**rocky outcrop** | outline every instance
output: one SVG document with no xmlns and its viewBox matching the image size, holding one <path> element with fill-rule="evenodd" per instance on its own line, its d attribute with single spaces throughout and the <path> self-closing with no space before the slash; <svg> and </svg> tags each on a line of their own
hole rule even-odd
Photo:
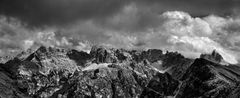
<svg viewBox="0 0 240 98">
<path fill-rule="evenodd" d="M 205 98 L 227 98 L 229 95 L 233 90 L 233 88 L 237 87 L 238 82 L 239 84 L 240 78 L 240 67 L 232 65 L 233 66 L 226 66 L 220 65 L 214 62 L 204 59 L 200 58 L 202 59 L 196 59 L 194 63 L 189 68 L 183 77 L 181 81 L 182 81 L 182 84 L 178 93 L 177 98 L 196 98 L 200 97 Z"/>
<path fill-rule="evenodd" d="M 46 47 L 41 47 L 35 51 L 33 50 L 29 50 L 21 53 L 15 57 L 1 64 L 0 65 L 0 97 L 7 98 L 120 98 L 164 98 L 168 97 L 183 98 L 209 97 L 216 98 L 222 97 L 222 98 L 238 96 L 240 75 L 240 68 L 234 65 L 228 66 L 224 66 L 215 61 L 208 60 L 207 56 L 203 56 L 199 59 L 194 60 L 192 59 L 186 58 L 179 53 L 175 52 L 170 52 L 164 53 L 160 50 L 156 49 L 142 50 L 129 50 L 108 48 L 100 46 L 94 46 L 90 53 L 75 50 Z M 213 53 L 212 56 L 218 60 L 220 56 L 216 53 Z"/>
<path fill-rule="evenodd" d="M 149 82 L 147 86 L 144 89 L 141 95 L 141 98 L 152 98 L 161 97 L 163 98 L 167 96 L 174 96 L 176 94 L 178 86 L 179 86 L 180 82 L 176 80 L 174 80 L 168 73 L 160 74 L 162 73 L 157 73 Z"/>
<path fill-rule="evenodd" d="M 221 63 L 221 62 L 223 59 L 223 58 L 216 50 L 212 50 L 214 51 L 210 54 L 202 54 L 201 53 L 200 58 L 202 58 L 212 61 L 212 62 Z"/>
<path fill-rule="evenodd" d="M 188 68 L 189 68 L 194 61 L 193 59 L 186 58 L 179 53 L 175 52 L 167 52 L 163 57 L 162 62 L 162 66 L 167 69 L 169 70 L 166 72 L 170 73 L 173 78 L 178 80 L 182 78 L 182 77 L 185 73 Z"/>
</svg>

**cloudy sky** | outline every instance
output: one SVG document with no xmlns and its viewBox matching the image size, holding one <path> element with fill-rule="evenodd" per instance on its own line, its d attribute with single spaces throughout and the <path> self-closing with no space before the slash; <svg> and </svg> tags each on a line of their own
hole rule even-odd
<svg viewBox="0 0 240 98">
<path fill-rule="evenodd" d="M 63 47 L 72 48 L 85 51 L 88 51 L 92 45 L 99 44 L 111 47 L 133 49 L 142 49 L 155 48 L 173 51 L 179 51 L 187 57 L 197 57 L 202 53 L 208 53 L 215 49 L 220 53 L 227 62 L 232 63 L 238 63 L 240 59 L 240 1 L 236 0 L 0 0 L 0 55 L 8 55 L 17 51 L 40 46 L 41 45 Z"/>
</svg>

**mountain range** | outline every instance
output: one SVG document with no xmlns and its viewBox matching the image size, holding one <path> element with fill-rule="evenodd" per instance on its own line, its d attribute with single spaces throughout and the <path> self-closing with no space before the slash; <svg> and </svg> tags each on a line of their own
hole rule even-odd
<svg viewBox="0 0 240 98">
<path fill-rule="evenodd" d="M 35 50 L 24 51 L 13 57 L 1 57 L 0 70 L 0 97 L 3 98 L 238 98 L 240 95 L 240 69 L 239 65 L 225 64 L 221 55 L 214 51 L 210 54 L 203 54 L 198 58 L 194 59 L 185 57 L 177 52 L 164 52 L 158 49 L 138 50 L 132 50 L 109 48 L 101 46 L 93 46 L 90 53 L 71 49 L 65 49 L 53 47 L 46 47 L 42 46 Z"/>
</svg>

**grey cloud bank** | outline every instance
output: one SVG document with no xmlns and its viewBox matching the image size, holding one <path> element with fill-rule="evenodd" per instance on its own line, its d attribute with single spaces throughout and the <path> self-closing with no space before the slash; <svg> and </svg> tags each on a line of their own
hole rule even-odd
<svg viewBox="0 0 240 98">
<path fill-rule="evenodd" d="M 52 46 L 65 47 L 88 51 L 93 44 L 100 44 L 111 47 L 134 49 L 142 49 L 155 48 L 173 51 L 178 51 L 189 57 L 197 57 L 202 53 L 208 53 L 215 49 L 220 53 L 227 62 L 232 63 L 238 63 L 239 59 L 240 44 L 240 19 L 237 13 L 238 9 L 239 1 L 231 0 L 213 0 L 209 1 L 205 0 L 160 0 L 135 0 L 131 1 L 125 0 L 43 0 L 39 1 L 27 0 L 2 0 L 0 4 L 0 14 L 2 15 L 0 21 L 0 35 L 1 55 L 6 55 L 10 52 L 36 47 L 41 45 Z"/>
</svg>

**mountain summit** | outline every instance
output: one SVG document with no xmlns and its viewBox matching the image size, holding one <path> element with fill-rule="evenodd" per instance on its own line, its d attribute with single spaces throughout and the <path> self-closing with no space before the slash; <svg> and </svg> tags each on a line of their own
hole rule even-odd
<svg viewBox="0 0 240 98">
<path fill-rule="evenodd" d="M 212 50 L 214 51 L 210 54 L 201 54 L 200 58 L 203 58 L 214 62 L 219 63 L 223 60 L 223 58 L 216 50 Z"/>
<path fill-rule="evenodd" d="M 197 59 L 192 59 L 186 58 L 177 52 L 170 52 L 164 53 L 160 50 L 156 49 L 150 49 L 145 51 L 141 50 L 131 50 L 108 48 L 100 46 L 94 46 L 89 53 L 75 50 L 49 47 L 43 47 L 43 46 L 35 51 L 31 51 L 23 52 L 7 61 L 0 64 L 0 91 L 0 98 L 78 98 L 117 98 L 121 97 L 126 98 L 164 98 L 168 97 L 183 98 L 209 97 L 214 98 L 225 98 L 239 95 L 238 90 L 239 90 L 240 72 L 240 67 L 235 65 L 227 66 L 223 66 L 218 62 L 221 62 L 222 58 L 216 51 L 209 55 L 205 54 Z"/>
</svg>

